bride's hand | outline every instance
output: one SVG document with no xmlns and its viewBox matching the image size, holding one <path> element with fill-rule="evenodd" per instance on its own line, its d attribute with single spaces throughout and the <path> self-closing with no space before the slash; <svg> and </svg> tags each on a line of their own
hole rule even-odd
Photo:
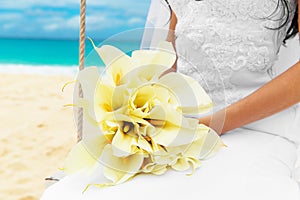
<svg viewBox="0 0 300 200">
<path fill-rule="evenodd" d="M 197 119 L 199 120 L 199 124 L 203 124 L 209 127 L 214 130 L 217 134 L 221 136 L 223 134 L 224 134 L 223 128 L 224 124 L 224 119 L 217 119 L 217 116 L 213 115 L 215 116 L 208 116 Z"/>
</svg>

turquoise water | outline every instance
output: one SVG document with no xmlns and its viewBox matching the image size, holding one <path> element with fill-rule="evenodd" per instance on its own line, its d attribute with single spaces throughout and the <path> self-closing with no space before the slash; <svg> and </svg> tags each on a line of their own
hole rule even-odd
<svg viewBox="0 0 300 200">
<path fill-rule="evenodd" d="M 60 66 L 67 67 L 74 66 L 78 65 L 78 48 L 79 44 L 78 40 L 71 40 L 37 39 L 14 39 L 0 38 L 0 65 L 6 64 L 10 64 L 36 66 L 51 66 L 55 67 Z M 117 41 L 107 41 L 107 39 L 104 43 L 113 45 L 130 54 L 130 50 L 134 50 L 139 48 L 140 42 L 139 40 L 125 41 L 127 40 Z M 90 42 L 87 39 L 86 44 L 86 50 L 85 54 L 86 60 L 86 65 L 91 65 L 104 66 L 104 65 L 100 58 L 96 54 Z M 104 42 L 100 40 L 94 40 L 96 45 Z"/>
</svg>

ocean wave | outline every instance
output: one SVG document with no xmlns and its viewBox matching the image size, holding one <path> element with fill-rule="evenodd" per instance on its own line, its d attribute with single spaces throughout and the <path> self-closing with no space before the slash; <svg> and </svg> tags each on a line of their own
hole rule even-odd
<svg viewBox="0 0 300 200">
<path fill-rule="evenodd" d="M 49 65 L 36 65 L 16 64 L 1 64 L 0 62 L 0 73 L 4 73 L 21 74 L 33 74 L 52 75 L 60 75 L 75 76 L 78 72 L 78 66 L 69 66 Z"/>
</svg>

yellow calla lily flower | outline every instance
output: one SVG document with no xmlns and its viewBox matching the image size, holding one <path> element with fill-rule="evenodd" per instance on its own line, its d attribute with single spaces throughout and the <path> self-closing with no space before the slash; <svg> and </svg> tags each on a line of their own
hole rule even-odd
<svg viewBox="0 0 300 200">
<path fill-rule="evenodd" d="M 103 151 L 102 156 L 101 154 L 100 161 L 105 164 L 104 165 L 104 175 L 109 179 L 115 184 L 118 184 L 126 181 L 130 178 L 134 176 L 139 172 L 144 160 L 144 154 L 139 151 L 132 155 L 125 157 L 120 157 L 114 156 L 113 150 L 111 145 L 107 145 Z"/>
<path fill-rule="evenodd" d="M 88 138 L 90 139 L 85 139 L 76 144 L 71 151 L 65 161 L 63 169 L 67 174 L 71 174 L 80 171 L 84 170 L 89 171 L 91 172 L 94 168 L 94 167 L 97 163 L 99 157 L 102 153 L 103 150 L 108 143 L 107 139 L 102 135 L 97 135 L 96 137 Z"/>
<path fill-rule="evenodd" d="M 122 109 L 127 102 L 127 101 L 129 94 L 128 90 L 125 86 L 113 87 L 109 85 L 105 84 L 100 81 L 99 81 L 96 87 L 94 95 L 94 110 L 97 121 L 102 121 L 107 112 L 108 113 L 113 112 L 119 109 Z"/>
<path fill-rule="evenodd" d="M 99 48 L 94 45 L 94 47 L 101 58 L 107 67 L 107 72 L 108 76 L 110 76 L 113 81 L 115 85 L 119 85 L 123 83 L 122 78 L 128 73 L 129 73 L 135 69 L 144 66 L 151 65 L 164 66 L 166 69 L 172 66 L 176 59 L 176 55 L 171 43 L 167 42 L 162 42 L 159 46 L 159 50 L 138 50 L 133 52 L 131 57 L 130 57 L 118 49 L 112 46 L 104 45 Z"/>
<path fill-rule="evenodd" d="M 182 74 L 176 73 L 170 73 L 160 78 L 162 79 L 159 79 L 158 83 L 162 84 L 169 88 L 170 92 L 171 90 L 180 102 L 179 108 L 181 109 L 184 114 L 192 114 L 203 113 L 209 111 L 213 106 L 213 104 L 210 98 L 204 90 L 199 84 L 199 83 L 190 77 Z"/>
<path fill-rule="evenodd" d="M 202 160 L 208 158 L 212 156 L 222 147 L 226 146 L 217 134 L 211 129 L 206 132 L 202 132 L 200 137 L 196 138 L 191 142 L 187 144 L 179 146 L 168 146 L 167 151 L 161 151 L 157 152 L 154 156 L 155 163 L 159 166 L 161 166 L 167 163 L 174 169 L 180 171 L 185 171 L 191 168 L 193 171 L 201 166 L 200 158 Z"/>
<path fill-rule="evenodd" d="M 126 73 L 134 69 L 137 65 L 135 65 L 131 57 L 128 56 L 124 53 L 118 49 L 112 46 L 108 45 L 104 45 L 99 48 L 94 45 L 94 47 L 101 58 L 106 65 L 107 67 L 107 73 L 115 85 L 119 85 L 122 78 Z"/>
<path fill-rule="evenodd" d="M 133 51 L 132 56 L 133 59 L 136 60 L 139 67 L 151 65 L 162 66 L 166 66 L 164 67 L 168 68 L 172 67 L 176 59 L 176 54 L 172 45 L 172 43 L 164 41 L 160 43 L 156 49 L 157 50 L 139 50 Z"/>
<path fill-rule="evenodd" d="M 161 175 L 165 173 L 168 169 L 168 164 L 162 164 L 152 163 L 148 163 L 145 167 L 144 165 L 143 172 L 146 173 L 151 173 L 157 175 Z"/>
</svg>

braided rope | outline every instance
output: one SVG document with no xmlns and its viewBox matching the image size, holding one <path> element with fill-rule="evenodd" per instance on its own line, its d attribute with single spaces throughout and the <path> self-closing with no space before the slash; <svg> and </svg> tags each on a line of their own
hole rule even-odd
<svg viewBox="0 0 300 200">
<path fill-rule="evenodd" d="M 86 7 L 86 0 L 81 0 L 80 3 L 80 37 L 79 42 L 80 40 L 79 49 L 79 70 L 83 70 L 84 68 L 84 64 L 85 46 L 85 29 Z M 79 142 L 82 138 L 83 130 L 83 109 L 81 108 L 79 108 L 78 112 L 77 131 L 77 139 Z M 83 93 L 80 83 L 79 86 L 79 98 L 83 98 Z"/>
</svg>

